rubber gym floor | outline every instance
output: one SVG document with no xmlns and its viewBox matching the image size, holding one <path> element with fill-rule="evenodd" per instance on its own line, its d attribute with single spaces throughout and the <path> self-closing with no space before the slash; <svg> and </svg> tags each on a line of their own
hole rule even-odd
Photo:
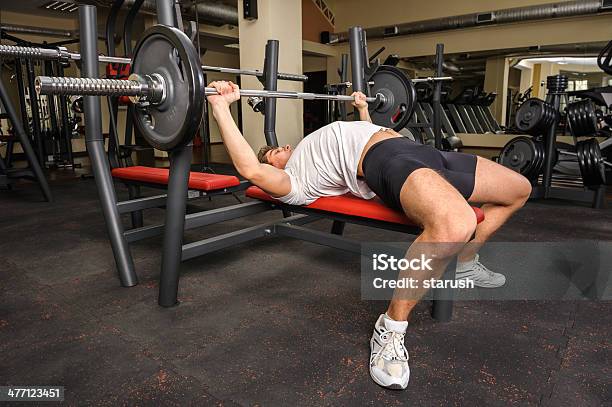
<svg viewBox="0 0 612 407">
<path fill-rule="evenodd" d="M 411 381 L 407 391 L 390 391 L 377 386 L 368 376 L 369 340 L 374 322 L 386 303 L 360 300 L 359 260 L 353 255 L 297 240 L 263 239 L 183 263 L 179 306 L 165 310 L 156 304 L 162 238 L 147 240 L 131 246 L 141 284 L 132 288 L 120 288 L 93 180 L 58 174 L 51 182 L 56 201 L 52 204 L 43 203 L 36 185 L 25 184 L 0 194 L 0 385 L 65 385 L 65 405 L 433 405 L 498 406 L 504 405 L 589 406 L 612 405 L 611 375 L 612 353 L 611 302 L 564 301 L 458 302 L 451 323 L 436 323 L 429 317 L 429 303 L 420 303 L 412 319 L 405 342 L 411 356 Z M 565 204 L 531 202 L 496 235 L 498 241 L 554 241 L 578 239 L 610 240 L 612 236 L 612 212 Z M 187 232 L 186 242 L 280 217 L 274 212 Z M 358 239 L 398 239 L 401 235 L 348 224 L 345 235 Z M 232 195 L 199 201 L 202 208 L 219 207 L 237 202 Z M 144 220 L 148 223 L 162 220 L 163 210 L 150 210 Z M 320 220 L 314 226 L 326 231 L 332 223 Z M 118 184 L 119 197 L 127 198 L 127 190 Z M 511 276 L 512 270 L 500 270 Z"/>
</svg>

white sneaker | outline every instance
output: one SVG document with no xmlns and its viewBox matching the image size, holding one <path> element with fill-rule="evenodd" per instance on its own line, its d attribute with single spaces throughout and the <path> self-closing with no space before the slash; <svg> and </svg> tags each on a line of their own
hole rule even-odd
<svg viewBox="0 0 612 407">
<path fill-rule="evenodd" d="M 458 263 L 456 270 L 456 280 L 465 279 L 473 280 L 475 286 L 487 288 L 495 288 L 503 286 L 507 280 L 503 274 L 497 273 L 490 270 L 479 261 L 479 255 L 477 254 L 472 262 L 464 263 Z"/>
<path fill-rule="evenodd" d="M 376 322 L 370 344 L 371 349 L 370 364 L 370 374 L 373 380 L 381 386 L 398 390 L 405 389 L 408 385 L 410 373 L 408 362 L 409 356 L 404 344 L 404 336 L 408 325 L 408 321 L 395 321 L 381 314 Z"/>
</svg>

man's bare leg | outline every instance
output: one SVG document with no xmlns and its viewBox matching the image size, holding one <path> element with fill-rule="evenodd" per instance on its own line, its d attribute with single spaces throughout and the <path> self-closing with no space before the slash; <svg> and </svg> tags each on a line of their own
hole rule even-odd
<svg viewBox="0 0 612 407">
<path fill-rule="evenodd" d="M 419 257 L 424 250 L 431 251 L 427 256 L 435 259 L 431 262 L 432 272 L 425 278 L 440 277 L 443 273 L 451 258 L 459 252 L 472 236 L 476 228 L 476 218 L 472 209 L 459 192 L 434 170 L 423 168 L 415 171 L 408 177 L 401 190 L 400 198 L 404 211 L 408 217 L 423 227 L 423 232 L 409 248 L 406 258 Z M 395 321 L 406 321 L 411 311 L 427 290 L 420 283 L 419 288 L 407 292 L 403 289 L 396 291 L 387 311 L 387 315 Z M 423 271 L 413 272 L 410 277 L 424 278 Z"/>
<path fill-rule="evenodd" d="M 468 202 L 483 203 L 482 209 L 485 213 L 485 220 L 476 227 L 474 239 L 464 248 L 458 256 L 458 262 L 468 262 L 473 260 L 481 247 L 516 211 L 523 207 L 531 192 L 532 187 L 529 181 L 523 176 L 501 165 L 482 157 L 478 157 L 475 180 L 475 188 Z"/>
</svg>

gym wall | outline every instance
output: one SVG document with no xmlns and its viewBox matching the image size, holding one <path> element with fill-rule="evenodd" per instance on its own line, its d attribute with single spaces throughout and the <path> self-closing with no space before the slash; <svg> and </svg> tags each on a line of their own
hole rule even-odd
<svg viewBox="0 0 612 407">
<path fill-rule="evenodd" d="M 436 43 L 445 43 L 445 53 L 471 52 L 540 45 L 552 45 L 608 41 L 612 34 L 612 27 L 609 14 L 601 15 L 554 19 L 521 23 L 486 26 L 380 39 L 368 39 L 368 47 L 371 53 L 384 45 L 387 49 L 379 56 L 383 60 L 390 54 L 398 54 L 403 57 L 434 55 Z M 402 23 L 484 11 L 544 4 L 550 4 L 552 0 L 464 0 L 460 1 L 430 0 L 425 8 L 422 1 L 412 0 L 401 1 L 381 0 L 376 2 L 376 13 L 372 9 L 372 0 L 333 0 L 328 2 L 336 17 L 335 32 L 345 32 L 350 26 L 360 25 L 364 28 Z M 485 86 L 485 91 L 497 91 L 499 95 L 492 109 L 499 122 L 504 122 L 506 99 L 497 88 L 489 88 Z M 339 64 L 339 55 L 348 52 L 348 42 L 334 46 L 337 56 L 328 60 L 328 76 L 334 75 Z M 502 85 L 505 81 L 496 77 L 484 82 L 490 86 Z M 491 69 L 489 73 L 498 76 L 501 72 Z"/>
</svg>

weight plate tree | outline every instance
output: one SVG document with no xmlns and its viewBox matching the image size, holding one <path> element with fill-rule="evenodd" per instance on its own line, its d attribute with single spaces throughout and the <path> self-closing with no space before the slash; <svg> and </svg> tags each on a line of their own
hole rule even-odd
<svg viewBox="0 0 612 407">
<path fill-rule="evenodd" d="M 370 94 L 382 94 L 387 101 L 384 103 L 370 105 L 369 111 L 372 122 L 378 125 L 398 131 L 405 127 L 412 116 L 416 99 L 416 90 L 414 85 L 410 79 L 399 69 L 393 66 L 381 65 L 369 80 L 375 82 L 370 88 Z"/>
</svg>

